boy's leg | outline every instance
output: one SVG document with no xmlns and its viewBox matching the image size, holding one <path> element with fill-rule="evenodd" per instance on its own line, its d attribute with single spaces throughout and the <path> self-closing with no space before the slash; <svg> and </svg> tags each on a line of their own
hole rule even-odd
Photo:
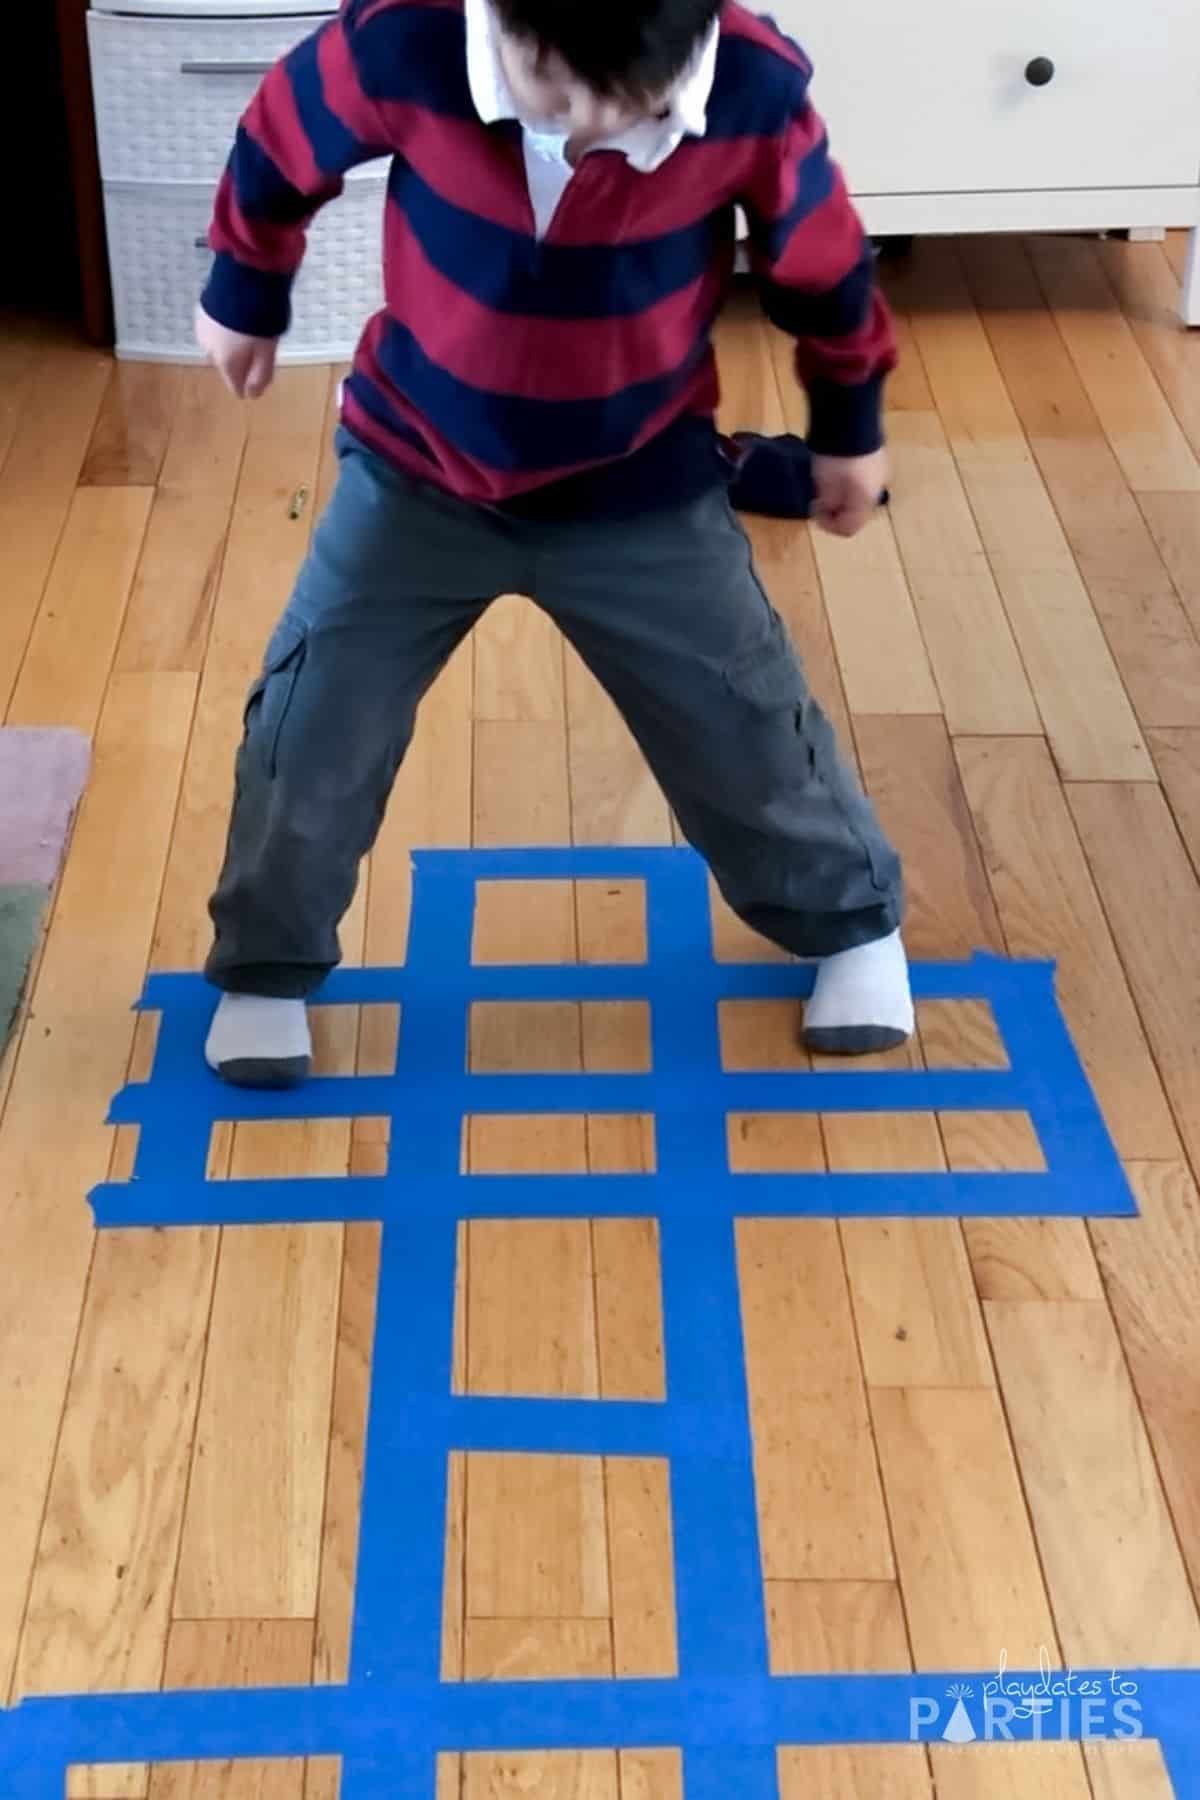
<svg viewBox="0 0 1200 1800">
<path fill-rule="evenodd" d="M 339 959 L 337 927 L 353 896 L 360 861 L 375 839 L 398 767 L 409 742 L 419 701 L 438 671 L 497 591 L 524 578 L 507 528 L 487 515 L 410 484 L 353 441 L 343 439 L 338 484 L 248 702 L 225 865 L 211 907 L 216 933 L 206 972 L 226 993 L 293 1002 L 308 994 Z M 251 1017 L 247 1007 L 223 1007 L 224 1024 Z"/>
<path fill-rule="evenodd" d="M 911 1001 L 898 929 L 902 910 L 900 863 L 855 779 L 841 760 L 830 725 L 808 689 L 798 660 L 754 573 L 749 544 L 720 491 L 690 506 L 628 522 L 548 531 L 541 540 L 536 591 L 624 713 L 688 838 L 705 856 L 727 901 L 752 927 L 799 956 L 825 959 L 806 1023 L 814 1047 L 854 1052 L 888 1047 L 911 1032 Z"/>
</svg>

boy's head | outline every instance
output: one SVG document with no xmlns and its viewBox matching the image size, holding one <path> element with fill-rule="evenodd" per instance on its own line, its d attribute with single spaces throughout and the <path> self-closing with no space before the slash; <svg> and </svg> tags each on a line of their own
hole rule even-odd
<svg viewBox="0 0 1200 1800">
<path fill-rule="evenodd" d="M 493 0 L 506 76 L 524 116 L 571 135 L 606 136 L 659 111 L 700 46 L 720 9 L 721 0 Z"/>
</svg>

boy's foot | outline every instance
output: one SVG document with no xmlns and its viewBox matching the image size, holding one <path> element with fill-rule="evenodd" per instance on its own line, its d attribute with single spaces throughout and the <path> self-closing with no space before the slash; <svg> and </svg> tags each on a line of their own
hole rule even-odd
<svg viewBox="0 0 1200 1800">
<path fill-rule="evenodd" d="M 835 1055 L 861 1055 L 893 1049 L 907 1041 L 915 1027 L 907 960 L 900 934 L 898 930 L 887 937 L 828 957 L 819 964 L 814 992 L 805 1009 L 803 1035 L 805 1046 L 816 1053 Z"/>
<path fill-rule="evenodd" d="M 226 992 L 221 998 L 206 1042 L 205 1055 L 208 1065 L 225 1081 L 236 1086 L 264 1089 L 285 1089 L 300 1085 L 311 1072 L 312 1046 L 305 1001 Z"/>
</svg>

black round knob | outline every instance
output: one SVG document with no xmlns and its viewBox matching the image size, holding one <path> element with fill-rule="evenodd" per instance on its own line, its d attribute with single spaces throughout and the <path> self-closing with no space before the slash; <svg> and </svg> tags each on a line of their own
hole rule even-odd
<svg viewBox="0 0 1200 1800">
<path fill-rule="evenodd" d="M 1056 73 L 1054 62 L 1047 57 L 1039 56 L 1030 61 L 1025 70 L 1025 76 L 1028 83 L 1035 87 L 1044 87 L 1051 83 Z"/>
</svg>

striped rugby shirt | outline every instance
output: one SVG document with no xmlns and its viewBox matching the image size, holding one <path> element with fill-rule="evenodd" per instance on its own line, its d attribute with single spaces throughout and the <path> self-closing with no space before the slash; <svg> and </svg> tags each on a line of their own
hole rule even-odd
<svg viewBox="0 0 1200 1800">
<path fill-rule="evenodd" d="M 535 512 L 622 512 L 692 497 L 728 472 L 713 420 L 718 391 L 710 332 L 733 275 L 736 207 L 749 219 L 751 260 L 769 317 L 796 340 L 797 371 L 809 394 L 811 447 L 828 455 L 862 455 L 880 446 L 881 385 L 896 356 L 890 317 L 875 281 L 873 256 L 809 98 L 810 63 L 776 28 L 731 0 L 724 6 L 703 136 L 687 136 L 657 168 L 641 170 L 617 149 L 593 149 L 581 159 L 543 235 L 536 231 L 518 122 L 484 123 L 471 97 L 463 0 L 346 0 L 343 9 L 271 70 L 242 119 L 216 201 L 210 241 L 216 257 L 201 303 L 216 321 L 241 332 L 274 338 L 288 329 L 292 285 L 313 213 L 340 192 L 346 171 L 373 158 L 391 157 L 383 230 L 385 305 L 366 325 L 342 396 L 343 422 L 355 436 L 408 474 L 475 503 Z"/>
</svg>

